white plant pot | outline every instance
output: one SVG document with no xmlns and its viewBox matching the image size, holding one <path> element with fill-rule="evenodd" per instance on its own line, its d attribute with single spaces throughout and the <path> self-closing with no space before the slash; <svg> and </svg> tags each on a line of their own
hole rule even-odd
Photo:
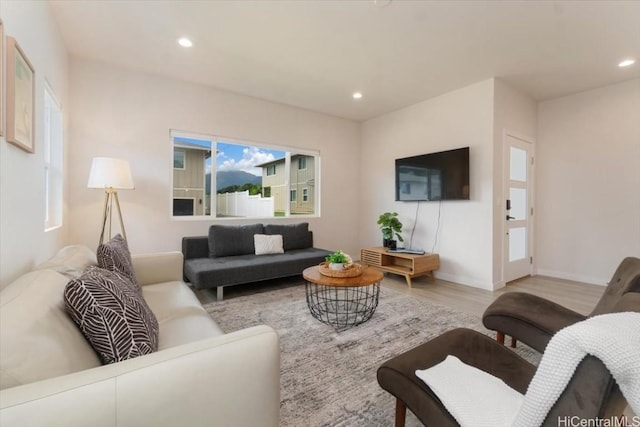
<svg viewBox="0 0 640 427">
<path fill-rule="evenodd" d="M 329 269 L 332 270 L 344 270 L 344 264 L 342 263 L 329 263 Z"/>
</svg>

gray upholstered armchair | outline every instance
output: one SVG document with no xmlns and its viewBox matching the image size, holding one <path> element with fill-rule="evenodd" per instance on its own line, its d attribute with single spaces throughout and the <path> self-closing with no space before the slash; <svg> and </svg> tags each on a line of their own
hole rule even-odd
<svg viewBox="0 0 640 427">
<path fill-rule="evenodd" d="M 542 353 L 551 338 L 560 329 L 589 317 L 610 312 L 624 294 L 631 292 L 640 293 L 640 258 L 628 257 L 623 260 L 616 270 L 603 295 L 593 311 L 587 317 L 581 314 L 548 300 L 531 294 L 519 292 L 512 292 L 501 295 L 487 308 L 483 315 L 483 323 L 486 328 L 497 332 L 497 340 L 503 344 L 505 335 L 512 336 L 512 347 L 517 339 Z"/>
</svg>

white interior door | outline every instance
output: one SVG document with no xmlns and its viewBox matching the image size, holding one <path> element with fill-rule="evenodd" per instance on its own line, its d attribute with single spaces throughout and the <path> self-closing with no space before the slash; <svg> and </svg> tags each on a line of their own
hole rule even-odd
<svg viewBox="0 0 640 427">
<path fill-rule="evenodd" d="M 533 261 L 532 254 L 533 250 L 532 239 L 532 220 L 533 212 L 532 193 L 533 171 L 533 144 L 524 140 L 505 133 L 504 146 L 504 160 L 505 166 L 504 175 L 505 179 L 504 186 L 505 192 L 504 197 L 505 201 L 504 224 L 504 252 L 503 273 L 504 281 L 508 282 L 531 274 Z"/>
</svg>

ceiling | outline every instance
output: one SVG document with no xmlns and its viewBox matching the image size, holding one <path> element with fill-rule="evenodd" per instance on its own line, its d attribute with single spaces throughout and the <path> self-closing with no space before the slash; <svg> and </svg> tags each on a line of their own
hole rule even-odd
<svg viewBox="0 0 640 427">
<path fill-rule="evenodd" d="M 72 1 L 50 1 L 71 57 L 95 60 L 211 86 L 263 99 L 355 120 L 366 120 L 491 77 L 500 77 L 536 100 L 544 100 L 640 77 L 640 1 L 405 1 L 401 0 L 241 1 Z M 176 39 L 183 36 L 191 38 L 195 44 L 188 50 L 177 45 Z M 618 68 L 616 64 L 629 56 L 638 60 L 632 67 Z M 351 96 L 356 90 L 363 93 L 363 99 L 354 100 Z"/>
</svg>

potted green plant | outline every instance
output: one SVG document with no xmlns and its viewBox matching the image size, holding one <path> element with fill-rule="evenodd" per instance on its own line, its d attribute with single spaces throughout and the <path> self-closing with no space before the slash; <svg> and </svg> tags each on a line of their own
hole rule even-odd
<svg viewBox="0 0 640 427">
<path fill-rule="evenodd" d="M 383 237 L 383 246 L 389 248 L 395 249 L 397 247 L 395 238 L 401 242 L 404 241 L 401 235 L 403 224 L 399 221 L 397 212 L 385 212 L 379 216 L 377 223 L 380 227 Z"/>
<path fill-rule="evenodd" d="M 338 250 L 325 258 L 328 264 L 330 269 L 335 270 L 343 270 L 347 266 L 353 263 L 351 257 L 347 254 L 340 250 Z"/>
</svg>

